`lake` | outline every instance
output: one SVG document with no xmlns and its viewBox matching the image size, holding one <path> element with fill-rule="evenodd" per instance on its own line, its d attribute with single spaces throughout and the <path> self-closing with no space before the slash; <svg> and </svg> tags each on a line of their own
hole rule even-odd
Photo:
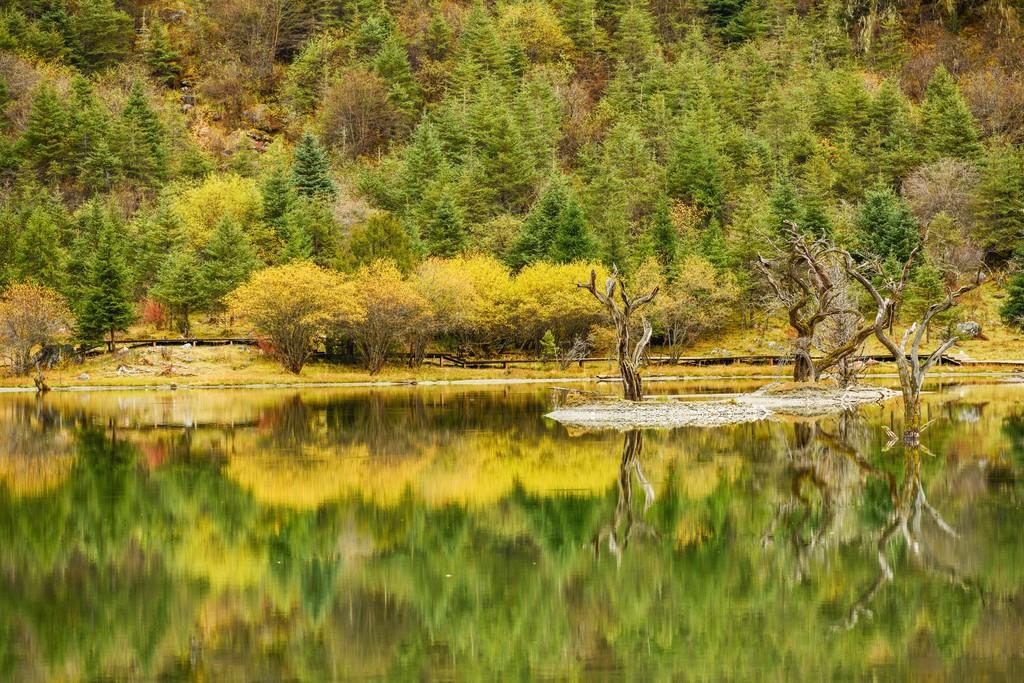
<svg viewBox="0 0 1024 683">
<path fill-rule="evenodd" d="M 552 401 L 544 385 L 419 387 L 374 389 L 91 392 L 0 396 L 0 681 L 99 680 L 314 681 L 354 679 L 417 680 L 1024 680 L 1024 385 L 934 383 L 925 397 L 925 453 L 914 456 L 886 443 L 901 414 L 898 402 L 826 418 L 764 422 L 725 428 L 574 434 L 543 418 Z M 718 393 L 751 389 L 757 382 L 649 384 L 659 393 Z"/>
</svg>

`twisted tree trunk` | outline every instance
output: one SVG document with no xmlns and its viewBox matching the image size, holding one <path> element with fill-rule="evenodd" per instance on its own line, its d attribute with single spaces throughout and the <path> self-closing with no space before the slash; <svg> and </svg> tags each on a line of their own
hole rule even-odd
<svg viewBox="0 0 1024 683">
<path fill-rule="evenodd" d="M 624 399 L 632 401 L 639 401 L 643 399 L 642 380 L 638 369 L 653 332 L 652 324 L 645 318 L 641 318 L 642 330 L 640 338 L 634 342 L 631 341 L 631 316 L 638 310 L 652 301 L 658 292 L 658 286 L 647 294 L 637 297 L 631 297 L 627 294 L 625 286 L 619 277 L 618 269 L 613 265 L 612 274 L 607 278 L 603 292 L 598 290 L 596 282 L 596 272 L 592 270 L 589 283 L 577 285 L 587 290 L 604 306 L 616 327 L 617 341 L 617 361 L 623 388 Z M 615 299 L 616 287 L 621 300 L 621 306 Z"/>
</svg>

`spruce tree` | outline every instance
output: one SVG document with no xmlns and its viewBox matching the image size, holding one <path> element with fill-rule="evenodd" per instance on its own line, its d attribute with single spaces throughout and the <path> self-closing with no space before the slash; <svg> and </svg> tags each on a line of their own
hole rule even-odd
<svg viewBox="0 0 1024 683">
<path fill-rule="evenodd" d="M 467 232 L 460 209 L 451 192 L 448 188 L 442 188 L 438 197 L 434 202 L 434 206 L 424 226 L 424 237 L 430 254 L 436 256 L 452 257 L 460 254 L 465 250 L 467 239 Z"/>
<path fill-rule="evenodd" d="M 207 303 L 218 303 L 228 294 L 244 282 L 250 273 L 261 265 L 248 236 L 235 221 L 225 217 L 218 223 L 202 253 L 202 281 L 205 288 L 205 299 Z"/>
<path fill-rule="evenodd" d="M 588 261 L 594 256 L 595 246 L 581 208 L 575 200 L 570 199 L 562 211 L 559 220 L 554 242 L 551 249 L 551 257 L 555 262 L 566 263 L 581 261 Z"/>
<path fill-rule="evenodd" d="M 276 163 L 271 169 L 261 186 L 262 206 L 263 219 L 266 223 L 279 229 L 285 216 L 294 202 L 294 194 L 290 180 L 284 166 Z"/>
<path fill-rule="evenodd" d="M 178 320 L 180 332 L 187 337 L 190 333 L 190 315 L 208 303 L 206 284 L 204 280 L 200 262 L 193 249 L 187 246 L 181 246 L 170 254 L 158 272 L 151 294 L 156 300 L 165 305 Z"/>
<path fill-rule="evenodd" d="M 353 271 L 362 266 L 367 266 L 380 259 L 390 259 L 404 274 L 411 271 L 417 259 L 416 246 L 408 230 L 397 217 L 387 212 L 375 212 L 368 217 L 365 222 L 353 228 L 348 239 L 345 252 L 344 267 Z"/>
<path fill-rule="evenodd" d="M 1007 284 L 1005 301 L 1000 309 L 1000 317 L 1006 325 L 1019 330 L 1024 330 L 1024 271 L 1019 271 L 1012 276 Z"/>
<path fill-rule="evenodd" d="M 156 114 L 150 106 L 142 85 L 136 81 L 133 85 L 121 116 L 119 135 L 119 151 L 124 172 L 127 177 L 144 185 L 152 186 L 167 177 L 168 170 L 168 160 L 163 127 Z"/>
<path fill-rule="evenodd" d="M 436 128 L 430 118 L 425 118 L 416 128 L 409 143 L 404 150 L 404 165 L 400 178 L 405 201 L 410 204 L 417 204 L 422 198 L 427 186 L 447 173 L 445 156 Z"/>
<path fill-rule="evenodd" d="M 59 98 L 49 85 L 44 83 L 37 93 L 30 108 L 25 128 L 19 143 L 21 155 L 27 166 L 42 180 L 49 182 L 57 182 L 65 176 L 68 170 L 68 150 L 67 143 L 68 127 L 67 114 Z"/>
<path fill-rule="evenodd" d="M 801 222 L 802 212 L 800 198 L 796 187 L 791 180 L 785 177 L 781 177 L 777 180 L 769 202 L 771 211 L 772 229 L 773 233 L 781 233 L 785 228 L 785 221 Z"/>
<path fill-rule="evenodd" d="M 523 224 L 519 235 L 509 254 L 508 260 L 511 267 L 517 270 L 538 261 L 547 259 L 552 255 L 551 248 L 555 241 L 563 215 L 568 203 L 568 191 L 564 176 L 556 173 L 548 183 L 535 203 Z"/>
<path fill-rule="evenodd" d="M 97 71 L 116 64 L 124 60 L 130 52 L 133 24 L 131 17 L 116 8 L 112 0 L 79 0 L 75 20 L 75 32 L 80 48 L 80 56 L 83 63 L 89 68 Z"/>
<path fill-rule="evenodd" d="M 669 196 L 697 205 L 714 215 L 720 210 L 723 192 L 718 153 L 690 116 L 683 119 L 672 141 L 667 174 Z"/>
<path fill-rule="evenodd" d="M 919 240 L 919 230 L 917 221 L 904 200 L 887 186 L 880 186 L 868 192 L 858 214 L 856 223 L 859 247 L 863 253 L 872 254 L 882 259 L 893 261 L 897 264 L 904 263 Z"/>
<path fill-rule="evenodd" d="M 123 237 L 110 220 L 104 222 L 96 239 L 79 310 L 79 333 L 84 340 L 97 341 L 107 337 L 112 348 L 114 344 L 114 334 L 127 328 L 136 318 L 131 291 L 131 273 L 125 261 L 123 250 Z"/>
<path fill-rule="evenodd" d="M 174 86 L 181 74 L 181 57 L 172 45 L 166 25 L 157 19 L 153 19 L 141 30 L 140 40 L 143 56 L 151 74 L 165 86 Z"/>
<path fill-rule="evenodd" d="M 373 65 L 374 70 L 385 82 L 389 88 L 389 99 L 396 109 L 409 119 L 414 115 L 421 99 L 419 86 L 413 74 L 406 49 L 402 41 L 397 37 L 392 37 L 385 41 L 381 48 L 374 58 Z"/>
<path fill-rule="evenodd" d="M 954 79 L 941 64 L 934 72 L 927 86 L 921 107 L 922 143 L 932 158 L 955 157 L 969 159 L 977 157 L 981 150 L 978 131 L 971 113 Z"/>
<path fill-rule="evenodd" d="M 65 270 L 67 257 L 61 245 L 60 228 L 51 214 L 41 207 L 37 206 L 30 213 L 17 241 L 14 262 L 16 278 L 22 281 L 29 281 L 58 290 L 63 291 L 65 284 Z"/>
<path fill-rule="evenodd" d="M 120 160 L 113 148 L 110 116 L 96 98 L 88 81 L 80 77 L 73 82 L 69 114 L 68 144 L 70 157 L 74 160 L 80 183 L 88 194 L 108 191 L 120 176 Z"/>
<path fill-rule="evenodd" d="M 289 240 L 296 239 L 295 247 L 302 247 L 293 254 L 300 258 L 309 258 L 319 265 L 326 267 L 332 266 L 338 254 L 338 227 L 328 205 L 320 201 L 300 196 L 291 206 L 282 221 L 283 232 Z M 303 256 L 308 238 L 309 253 Z"/>
<path fill-rule="evenodd" d="M 672 283 L 678 274 L 679 260 L 679 240 L 678 233 L 671 219 L 668 202 L 663 198 L 657 202 L 651 223 L 650 232 L 654 253 L 661 267 L 662 275 L 667 283 Z"/>
<path fill-rule="evenodd" d="M 976 211 L 979 218 L 977 236 L 979 243 L 1001 260 L 1008 258 L 1018 242 L 1024 239 L 1024 153 L 1009 145 L 995 144 L 989 151 L 981 170 L 982 176 L 977 190 Z"/>
<path fill-rule="evenodd" d="M 302 222 L 293 221 L 285 223 L 284 234 L 286 238 L 284 247 L 278 257 L 278 263 L 283 264 L 298 261 L 312 260 L 314 253 L 313 241 Z"/>
<path fill-rule="evenodd" d="M 329 160 L 326 153 L 313 133 L 308 131 L 303 134 L 294 152 L 292 168 L 292 183 L 297 193 L 306 197 L 333 200 L 338 192 L 331 177 Z"/>
</svg>

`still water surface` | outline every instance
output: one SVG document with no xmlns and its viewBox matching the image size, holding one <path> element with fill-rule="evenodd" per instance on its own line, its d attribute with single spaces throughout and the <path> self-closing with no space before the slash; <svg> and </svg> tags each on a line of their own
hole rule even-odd
<svg viewBox="0 0 1024 683">
<path fill-rule="evenodd" d="M 96 680 L 316 681 L 346 679 L 425 680 L 1024 680 L 1024 385 L 935 385 L 926 398 L 925 419 L 935 419 L 923 438 L 931 453 L 915 458 L 885 445 L 897 404 L 824 419 L 758 423 L 727 428 L 574 435 L 541 417 L 550 408 L 548 390 L 537 386 L 309 391 L 106 392 L 0 397 L 0 681 Z M 749 384 L 652 386 L 663 393 L 749 389 Z"/>
</svg>

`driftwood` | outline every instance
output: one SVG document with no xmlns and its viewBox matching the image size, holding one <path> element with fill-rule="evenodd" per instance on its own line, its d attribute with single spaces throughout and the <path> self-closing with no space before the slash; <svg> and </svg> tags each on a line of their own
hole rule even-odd
<svg viewBox="0 0 1024 683">
<path fill-rule="evenodd" d="M 621 279 L 617 267 L 613 266 L 612 273 L 606 280 L 603 291 L 598 289 L 596 272 L 592 270 L 589 283 L 576 285 L 590 292 L 607 310 L 616 328 L 617 338 L 617 360 L 623 387 L 624 398 L 633 401 L 639 401 L 643 398 L 642 381 L 638 369 L 653 332 L 652 325 L 647 318 L 641 317 L 642 333 L 635 342 L 631 340 L 631 321 L 633 314 L 651 302 L 658 293 L 658 287 L 641 296 L 631 296 L 627 294 L 625 285 Z M 621 304 L 615 300 L 617 287 Z"/>
</svg>

